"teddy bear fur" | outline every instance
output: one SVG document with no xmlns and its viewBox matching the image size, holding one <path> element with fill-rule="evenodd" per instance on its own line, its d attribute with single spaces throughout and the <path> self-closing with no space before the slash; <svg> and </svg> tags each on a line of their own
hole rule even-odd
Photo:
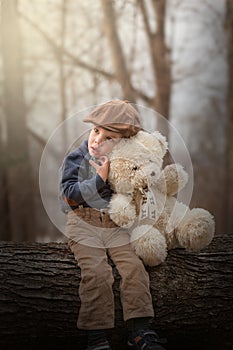
<svg viewBox="0 0 233 350">
<path fill-rule="evenodd" d="M 114 192 L 109 207 L 110 218 L 119 226 L 123 226 L 129 228 L 131 244 L 137 255 L 143 260 L 146 265 L 155 266 L 165 261 L 168 250 L 181 247 L 194 251 L 199 251 L 210 243 L 214 234 L 214 218 L 207 210 L 200 208 L 191 209 L 186 205 L 178 201 L 175 196 L 186 184 L 188 180 L 188 175 L 180 164 L 170 164 L 163 168 L 163 159 L 167 151 L 168 146 L 165 138 L 157 131 L 151 134 L 140 130 L 136 135 L 128 139 L 124 138 L 115 146 L 109 156 L 110 162 L 109 182 Z"/>
</svg>

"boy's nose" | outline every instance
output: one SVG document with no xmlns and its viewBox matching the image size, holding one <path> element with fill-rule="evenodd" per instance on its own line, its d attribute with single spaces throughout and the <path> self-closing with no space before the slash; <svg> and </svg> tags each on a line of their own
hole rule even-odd
<svg viewBox="0 0 233 350">
<path fill-rule="evenodd" d="M 95 141 L 97 144 L 101 144 L 102 143 L 102 139 L 101 136 L 97 136 L 95 139 Z"/>
</svg>

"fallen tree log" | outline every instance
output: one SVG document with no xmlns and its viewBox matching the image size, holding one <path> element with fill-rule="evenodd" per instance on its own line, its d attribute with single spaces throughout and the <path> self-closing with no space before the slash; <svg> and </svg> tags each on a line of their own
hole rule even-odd
<svg viewBox="0 0 233 350">
<path fill-rule="evenodd" d="M 76 329 L 76 321 L 80 303 L 78 288 L 80 280 L 80 273 L 73 256 L 65 243 L 51 243 L 47 244 L 31 243 L 0 242 L 0 345 L 8 349 L 42 349 L 85 349 L 86 335 Z M 148 268 L 151 282 L 151 289 L 156 315 L 153 325 L 158 331 L 168 339 L 167 349 L 196 349 L 224 350 L 233 348 L 233 236 L 216 237 L 208 248 L 199 254 L 189 253 L 180 249 L 171 251 L 165 263 L 156 268 Z M 115 296 L 116 328 L 109 332 L 114 349 L 125 349 L 126 336 L 122 314 L 119 285 L 120 277 L 115 267 L 113 266 L 115 281 L 113 288 Z"/>
</svg>

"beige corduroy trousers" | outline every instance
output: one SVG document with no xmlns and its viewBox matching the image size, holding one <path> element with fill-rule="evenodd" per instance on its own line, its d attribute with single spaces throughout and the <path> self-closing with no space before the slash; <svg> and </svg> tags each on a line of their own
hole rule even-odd
<svg viewBox="0 0 233 350">
<path fill-rule="evenodd" d="M 108 262 L 108 257 L 113 261 L 121 277 L 120 286 L 121 300 L 124 320 L 140 317 L 153 317 L 154 313 L 150 291 L 148 274 L 142 262 L 134 252 L 131 247 L 127 230 L 116 226 L 109 217 L 108 213 L 90 208 L 84 208 L 82 209 L 77 209 L 68 213 L 66 233 L 69 239 L 69 246 L 81 270 L 81 280 L 79 288 L 79 294 L 81 302 L 77 324 L 78 328 L 88 330 L 113 328 L 115 316 L 114 313 L 114 296 L 112 288 L 114 280 L 111 267 Z"/>
</svg>

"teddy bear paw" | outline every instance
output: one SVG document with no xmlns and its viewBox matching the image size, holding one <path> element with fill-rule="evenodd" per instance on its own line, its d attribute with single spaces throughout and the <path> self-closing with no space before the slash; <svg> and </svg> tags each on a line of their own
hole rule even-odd
<svg viewBox="0 0 233 350">
<path fill-rule="evenodd" d="M 135 252 L 143 261 L 145 265 L 151 266 L 155 266 L 160 264 L 165 261 L 167 254 L 167 248 L 166 241 L 163 235 L 157 229 L 150 225 L 142 225 L 135 228 L 132 232 L 130 241 L 133 248 Z"/>
<path fill-rule="evenodd" d="M 125 226 L 130 227 L 133 223 L 136 217 L 136 210 L 135 205 L 131 202 L 132 200 L 130 196 L 128 196 L 120 194 L 114 194 L 111 199 L 109 207 L 109 213 L 111 220 L 115 222 L 118 226 L 124 227 Z"/>
<path fill-rule="evenodd" d="M 215 225 L 213 216 L 206 210 L 200 208 L 196 208 L 191 210 L 187 216 L 182 221 L 177 231 L 177 238 L 181 246 L 189 250 L 195 251 L 199 251 L 208 245 L 212 241 L 214 234 Z"/>
</svg>

